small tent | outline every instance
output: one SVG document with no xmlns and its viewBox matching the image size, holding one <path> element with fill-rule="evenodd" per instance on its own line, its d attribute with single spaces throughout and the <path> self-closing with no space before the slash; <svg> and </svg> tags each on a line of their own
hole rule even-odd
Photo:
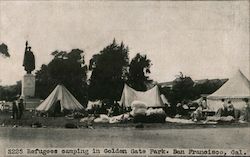
<svg viewBox="0 0 250 157">
<path fill-rule="evenodd" d="M 57 85 L 57 86 L 47 98 L 35 109 L 38 111 L 53 111 L 55 108 L 56 103 L 59 101 L 60 103 L 60 108 L 62 112 L 64 109 L 69 110 L 80 110 L 84 109 L 83 107 L 75 98 L 63 85 Z"/>
<path fill-rule="evenodd" d="M 151 89 L 144 92 L 134 90 L 134 89 L 125 84 L 124 87 L 120 102 L 120 105 L 122 105 L 126 107 L 130 107 L 133 101 L 141 101 L 145 103 L 147 107 L 165 107 L 163 102 L 160 96 L 160 92 L 159 91 L 158 86 L 155 86 Z"/>
<path fill-rule="evenodd" d="M 226 101 L 230 99 L 235 108 L 240 109 L 241 109 L 244 107 L 245 103 L 243 99 L 245 98 L 249 99 L 250 97 L 250 83 L 249 81 L 239 69 L 236 74 L 225 83 L 225 84 L 212 94 L 207 97 L 207 101 L 208 107 L 212 110 L 216 111 L 221 107 L 222 103 L 221 99 L 225 99 Z"/>
</svg>

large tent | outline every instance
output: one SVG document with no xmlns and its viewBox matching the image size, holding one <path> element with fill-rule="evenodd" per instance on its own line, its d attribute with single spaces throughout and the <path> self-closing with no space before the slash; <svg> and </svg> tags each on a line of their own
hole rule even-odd
<svg viewBox="0 0 250 157">
<path fill-rule="evenodd" d="M 61 109 L 62 112 L 64 109 L 69 110 L 80 110 L 84 109 L 83 107 L 75 98 L 63 85 L 57 85 L 57 86 L 47 98 L 35 109 L 38 111 L 53 111 L 55 107 L 56 102 L 60 101 Z"/>
<path fill-rule="evenodd" d="M 245 98 L 250 99 L 250 83 L 249 81 L 239 69 L 236 74 L 231 78 L 220 88 L 212 94 L 207 97 L 207 99 L 208 107 L 212 110 L 216 111 L 221 107 L 222 103 L 221 99 L 225 99 L 225 101 L 230 100 L 234 106 L 234 107 L 238 109 L 242 109 L 244 107 L 245 103 L 243 99 Z"/>
<path fill-rule="evenodd" d="M 146 103 L 147 107 L 164 107 L 164 104 L 160 96 L 160 92 L 159 91 L 158 86 L 156 86 L 151 89 L 144 92 L 134 90 L 134 89 L 125 84 L 124 87 L 120 102 L 120 105 L 127 107 L 131 106 L 132 102 L 135 101 L 141 101 L 145 103 Z"/>
</svg>

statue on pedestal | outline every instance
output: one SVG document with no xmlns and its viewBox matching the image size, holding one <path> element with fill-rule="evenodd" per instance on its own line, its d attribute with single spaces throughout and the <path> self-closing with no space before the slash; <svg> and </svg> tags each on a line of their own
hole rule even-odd
<svg viewBox="0 0 250 157">
<path fill-rule="evenodd" d="M 28 46 L 28 41 L 26 41 L 26 44 L 24 57 L 23 64 L 24 68 L 27 73 L 27 74 L 31 74 L 31 73 L 35 68 L 35 58 L 33 52 L 32 53 L 31 48 L 32 47 Z"/>
<path fill-rule="evenodd" d="M 27 73 L 23 76 L 22 83 L 22 95 L 25 99 L 29 97 L 34 97 L 35 93 L 35 77 L 32 73 L 32 72 L 35 68 L 35 57 L 32 51 L 30 46 L 28 46 L 28 41 L 26 41 L 25 54 L 24 52 L 23 66 L 25 70 Z"/>
</svg>

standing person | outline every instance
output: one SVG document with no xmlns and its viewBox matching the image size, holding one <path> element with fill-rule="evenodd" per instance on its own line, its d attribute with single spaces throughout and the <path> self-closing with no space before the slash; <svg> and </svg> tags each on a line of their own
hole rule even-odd
<svg viewBox="0 0 250 157">
<path fill-rule="evenodd" d="M 218 117 L 224 117 L 228 116 L 227 109 L 228 106 L 224 99 L 221 100 L 222 102 L 221 108 L 218 109 L 217 114 Z"/>
<path fill-rule="evenodd" d="M 16 101 L 13 101 L 12 108 L 12 116 L 14 120 L 15 118 L 15 121 L 18 117 L 18 107 Z"/>
<path fill-rule="evenodd" d="M 222 106 L 224 109 L 227 108 L 227 102 L 226 104 L 225 99 L 220 100 L 222 101 Z"/>
<path fill-rule="evenodd" d="M 242 121 L 248 121 L 249 123 L 250 119 L 250 107 L 249 100 L 246 98 L 242 100 L 245 102 L 245 106 L 243 108 L 241 112 L 240 119 Z"/>
<path fill-rule="evenodd" d="M 22 119 L 21 118 L 23 114 L 24 108 L 23 100 L 21 97 L 18 104 L 18 109 L 19 115 L 18 119 Z"/>
<path fill-rule="evenodd" d="M 222 117 L 220 116 L 224 116 L 222 115 L 224 111 L 227 107 L 227 102 L 226 104 L 225 99 L 220 100 L 222 101 L 221 107 L 219 108 L 217 112 L 217 116 Z"/>
<path fill-rule="evenodd" d="M 208 107 L 207 108 L 207 103 L 206 98 L 202 98 L 201 105 L 202 105 L 202 109 L 207 109 Z"/>
<path fill-rule="evenodd" d="M 228 104 L 226 112 L 227 110 L 227 116 L 231 116 L 235 118 L 236 120 L 238 118 L 238 114 L 235 112 L 237 112 L 235 108 L 234 107 L 234 106 L 229 99 Z"/>
</svg>

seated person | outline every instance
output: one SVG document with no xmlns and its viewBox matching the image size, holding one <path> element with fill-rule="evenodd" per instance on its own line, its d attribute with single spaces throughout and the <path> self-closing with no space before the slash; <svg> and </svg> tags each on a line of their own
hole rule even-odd
<svg viewBox="0 0 250 157">
<path fill-rule="evenodd" d="M 218 110 L 215 116 L 209 116 L 206 118 L 206 122 L 209 121 L 213 121 L 217 122 L 218 121 L 229 122 L 233 121 L 238 118 L 237 117 L 236 110 L 230 100 L 229 100 L 227 104 L 224 100 L 223 98 L 222 101 L 222 107 L 218 109 Z"/>
<path fill-rule="evenodd" d="M 240 122 L 249 121 L 250 121 L 250 104 L 248 103 L 248 99 L 246 98 L 242 100 L 245 101 L 246 104 L 245 105 L 241 111 L 240 110 L 240 115 L 239 120 Z"/>
<path fill-rule="evenodd" d="M 178 118 L 181 117 L 185 115 L 187 115 L 187 113 L 185 109 L 184 109 L 182 104 L 181 103 L 177 103 L 176 108 L 176 116 L 174 117 Z"/>
<path fill-rule="evenodd" d="M 236 110 L 230 100 L 229 99 L 228 104 L 224 103 L 223 102 L 223 107 L 220 108 L 217 113 L 216 116 L 210 117 L 207 118 L 207 120 L 217 121 L 230 122 L 238 119 L 238 115 L 237 114 L 238 110 Z"/>
<path fill-rule="evenodd" d="M 205 119 L 205 117 L 202 112 L 204 109 L 208 109 L 203 107 L 205 106 L 201 103 L 200 103 L 198 107 L 191 115 L 192 120 L 196 122 L 197 121 Z"/>
<path fill-rule="evenodd" d="M 229 99 L 228 104 L 224 103 L 223 102 L 223 107 L 218 110 L 217 115 L 217 116 L 222 117 L 233 116 L 231 117 L 237 118 L 235 113 L 235 109 L 233 105 Z"/>
<path fill-rule="evenodd" d="M 246 121 L 250 122 L 250 104 L 248 99 L 244 99 L 246 103 L 245 107 L 246 105 L 246 112 L 245 121 Z"/>
<path fill-rule="evenodd" d="M 119 104 L 117 103 L 115 103 L 114 106 L 113 105 L 111 112 L 112 110 L 111 114 L 112 116 L 116 116 L 120 114 L 119 111 L 120 113 Z"/>
</svg>

